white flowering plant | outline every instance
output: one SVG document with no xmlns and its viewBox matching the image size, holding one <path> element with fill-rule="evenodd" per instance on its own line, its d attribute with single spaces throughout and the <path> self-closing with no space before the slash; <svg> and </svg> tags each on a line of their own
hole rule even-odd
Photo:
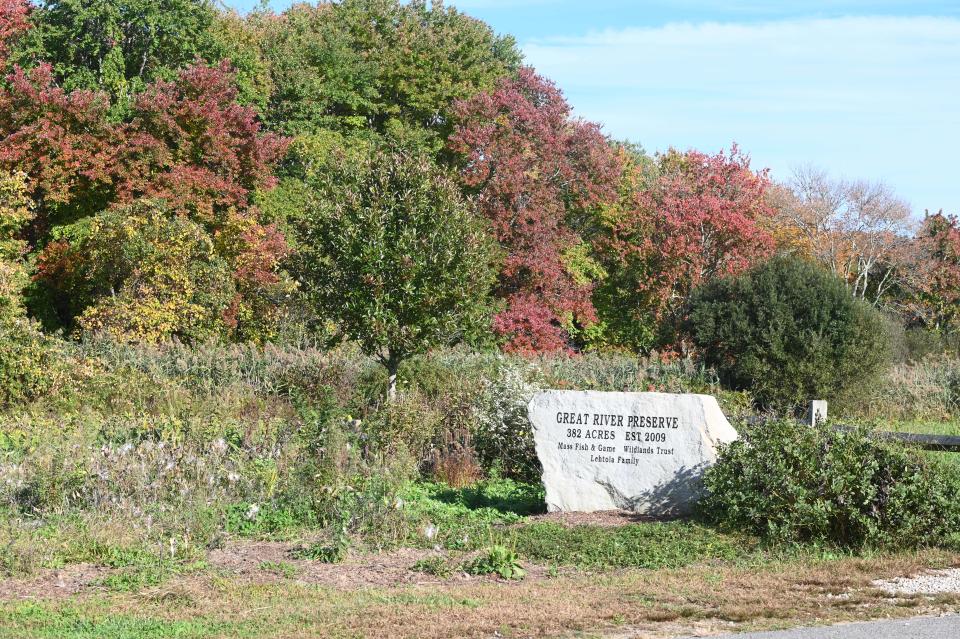
<svg viewBox="0 0 960 639">
<path fill-rule="evenodd" d="M 532 364 L 525 364 L 509 360 L 503 360 L 496 376 L 487 382 L 474 408 L 474 423 L 473 444 L 482 463 L 487 470 L 512 479 L 535 482 L 539 481 L 542 470 L 536 455 L 532 430 L 527 409 L 528 403 L 540 387 L 537 381 L 540 371 Z"/>
</svg>

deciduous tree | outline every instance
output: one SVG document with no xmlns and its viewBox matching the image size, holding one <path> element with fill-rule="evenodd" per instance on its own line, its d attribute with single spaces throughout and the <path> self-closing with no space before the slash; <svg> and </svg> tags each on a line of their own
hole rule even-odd
<svg viewBox="0 0 960 639">
<path fill-rule="evenodd" d="M 953 215 L 947 215 L 941 212 L 926 216 L 913 244 L 913 261 L 910 266 L 907 293 L 908 321 L 939 332 L 950 332 L 960 330 L 960 219 Z"/>
<path fill-rule="evenodd" d="M 410 147 L 439 150 L 450 131 L 450 112 L 453 102 L 493 88 L 497 80 L 517 69 L 520 57 L 512 38 L 497 37 L 486 24 L 436 2 L 430 7 L 422 0 L 402 3 L 398 0 L 346 0 L 342 2 L 296 5 L 265 26 L 265 55 L 270 62 L 275 89 L 267 115 L 275 127 L 290 133 L 310 133 L 326 127 L 346 132 L 386 134 Z"/>
<path fill-rule="evenodd" d="M 235 71 L 235 83 L 238 89 L 238 100 L 241 104 L 254 107 L 262 115 L 266 113 L 273 87 L 270 66 L 265 54 L 263 44 L 267 26 L 273 22 L 271 13 L 256 9 L 243 16 L 234 9 L 218 11 L 210 30 L 213 43 L 210 51 L 205 54 L 205 59 L 212 62 L 229 61 Z"/>
<path fill-rule="evenodd" d="M 253 190 L 270 188 L 274 183 L 273 170 L 286 149 L 286 140 L 261 130 L 254 110 L 240 105 L 228 63 L 211 68 L 198 63 L 180 72 L 175 81 L 159 81 L 149 86 L 136 100 L 129 122 L 114 124 L 106 117 L 110 102 L 105 94 L 86 91 L 66 92 L 54 83 L 51 68 L 45 64 L 29 72 L 17 68 L 10 78 L 10 88 L 0 88 L 0 166 L 19 167 L 29 175 L 34 198 L 51 225 L 90 215 L 111 205 L 143 197 L 167 199 L 178 213 L 189 215 L 201 224 L 216 225 L 232 210 L 249 207 Z"/>
<path fill-rule="evenodd" d="M 495 90 L 458 103 L 455 110 L 457 125 L 449 147 L 458 156 L 464 188 L 476 196 L 480 212 L 491 221 L 495 236 L 507 253 L 495 293 L 506 302 L 506 308 L 495 317 L 494 328 L 505 338 L 507 350 L 530 353 L 556 351 L 570 346 L 570 329 L 576 324 L 591 324 L 596 318 L 591 299 L 592 283 L 579 276 L 568 259 L 585 239 L 578 233 L 601 204 L 616 198 L 620 160 L 596 125 L 572 118 L 569 106 L 556 86 L 525 67 L 516 79 L 503 79 Z"/>
<path fill-rule="evenodd" d="M 74 225 L 101 212 L 144 199 L 163 200 L 173 214 L 193 220 L 215 243 L 220 256 L 233 268 L 237 294 L 228 314 L 228 324 L 240 335 L 264 336 L 262 328 L 251 328 L 271 316 L 266 300 L 277 300 L 291 289 L 278 264 L 289 251 L 276 227 L 261 220 L 258 210 L 251 205 L 253 191 L 274 185 L 273 170 L 285 150 L 286 140 L 260 130 L 254 109 L 240 105 L 227 63 L 212 67 L 196 64 L 180 72 L 174 81 L 158 81 L 148 86 L 136 99 L 127 122 L 115 123 L 108 118 L 109 100 L 105 94 L 81 90 L 67 92 L 55 85 L 50 67 L 44 64 L 29 72 L 16 68 L 7 87 L 0 90 L 0 133 L 0 167 L 19 167 L 27 172 L 38 215 L 29 237 L 41 248 L 39 285 L 56 283 L 50 277 L 64 267 L 58 262 L 75 253 L 63 250 L 82 228 Z M 70 326 L 83 305 L 67 299 L 51 302 L 60 323 Z"/>
<path fill-rule="evenodd" d="M 776 210 L 782 225 L 796 230 L 815 259 L 847 283 L 853 296 L 876 305 L 883 305 L 885 296 L 906 274 L 904 270 L 910 260 L 910 238 L 914 229 L 909 206 L 895 194 L 889 186 L 880 182 L 838 180 L 813 167 L 802 167 L 796 171 L 789 186 L 791 193 Z"/>
<path fill-rule="evenodd" d="M 33 28 L 16 56 L 17 62 L 30 67 L 36 60 L 51 63 L 57 82 L 67 90 L 81 89 L 106 91 L 121 107 L 126 105 L 126 99 L 156 79 L 172 79 L 178 70 L 199 57 L 207 59 L 215 45 L 210 30 L 216 14 L 211 0 L 42 0 L 31 16 Z"/>
<path fill-rule="evenodd" d="M 125 173 L 119 161 L 118 152 L 125 143 L 123 131 L 108 120 L 109 100 L 105 94 L 88 91 L 67 92 L 55 85 L 50 65 L 41 65 L 29 71 L 16 67 L 8 79 L 9 86 L 0 85 L 0 168 L 25 172 L 29 178 L 30 194 L 37 206 L 37 219 L 31 233 L 32 239 L 41 242 L 52 226 L 90 215 L 107 207 L 115 197 L 117 183 Z"/>
<path fill-rule="evenodd" d="M 458 342 L 482 332 L 489 321 L 488 295 L 495 276 L 493 242 L 454 182 L 442 174 L 428 158 L 402 153 L 377 153 L 358 163 L 346 162 L 315 185 L 318 190 L 312 207 L 298 220 L 303 241 L 299 258 L 305 283 L 324 313 L 335 319 L 345 333 L 387 368 L 389 379 L 388 396 L 395 396 L 397 369 L 403 360 L 434 346 Z"/>
<path fill-rule="evenodd" d="M 268 189 L 275 184 L 273 170 L 286 149 L 286 140 L 274 134 L 262 131 L 255 110 L 237 103 L 238 94 L 229 63 L 223 61 L 219 66 L 193 65 L 180 72 L 175 81 L 157 81 L 136 98 L 131 123 L 124 128 L 125 147 L 119 150 L 123 172 L 118 178 L 118 200 L 129 201 L 142 197 L 167 199 L 177 212 L 188 215 L 205 226 L 217 224 L 232 209 L 243 209 L 250 205 L 252 192 L 257 189 Z"/>
<path fill-rule="evenodd" d="M 769 182 L 766 173 L 751 171 L 749 159 L 735 147 L 728 153 L 710 155 L 697 151 L 680 152 L 672 150 L 658 157 L 655 168 L 642 165 L 636 167 L 651 174 L 645 176 L 627 175 L 631 183 L 618 205 L 607 210 L 602 218 L 606 233 L 597 243 L 608 275 L 598 293 L 603 299 L 604 317 L 625 345 L 641 350 L 672 342 L 674 330 L 683 313 L 690 291 L 713 278 L 741 273 L 772 252 L 773 240 L 762 223 L 771 213 L 765 197 Z"/>
<path fill-rule="evenodd" d="M 17 37 L 27 29 L 28 23 L 27 18 L 29 11 L 29 6 L 26 0 L 0 0 L 0 72 L 6 67 L 6 57 L 12 44 L 15 43 Z"/>
<path fill-rule="evenodd" d="M 77 323 L 82 330 L 107 333 L 116 339 L 153 342 L 176 337 L 187 340 L 203 339 L 225 334 L 224 315 L 236 292 L 229 264 L 215 249 L 213 241 L 200 225 L 175 213 L 161 201 L 142 200 L 133 205 L 115 208 L 84 221 L 77 240 L 63 247 L 57 284 L 65 287 L 73 303 L 81 307 Z"/>
</svg>

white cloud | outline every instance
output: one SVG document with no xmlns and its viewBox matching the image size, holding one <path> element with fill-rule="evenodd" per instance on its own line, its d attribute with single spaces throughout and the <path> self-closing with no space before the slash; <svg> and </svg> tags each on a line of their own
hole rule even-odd
<svg viewBox="0 0 960 639">
<path fill-rule="evenodd" d="M 960 19 L 925 17 L 852 17 L 833 19 L 807 19 L 748 24 L 671 24 L 657 28 L 629 28 L 530 41 L 523 46 L 528 62 L 563 88 L 580 114 L 604 123 L 609 133 L 641 142 L 649 148 L 697 146 L 711 151 L 736 141 L 753 154 L 756 164 L 769 165 L 782 176 L 794 165 L 812 161 L 846 174 L 886 179 L 914 203 L 915 208 L 948 206 L 960 213 L 960 190 L 954 177 L 953 151 L 960 147 Z"/>
</svg>

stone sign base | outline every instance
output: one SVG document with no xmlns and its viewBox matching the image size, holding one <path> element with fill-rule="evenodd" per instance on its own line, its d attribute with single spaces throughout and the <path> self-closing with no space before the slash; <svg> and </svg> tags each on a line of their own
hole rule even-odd
<svg viewBox="0 0 960 639">
<path fill-rule="evenodd" d="M 542 465 L 547 505 L 549 511 L 591 511 L 621 509 L 652 515 L 676 515 L 690 513 L 699 494 L 701 474 L 716 460 L 718 445 L 738 438 L 713 397 L 704 395 L 653 393 L 619 393 L 588 391 L 544 391 L 534 396 L 529 405 L 529 416 L 533 426 L 537 454 Z"/>
</svg>

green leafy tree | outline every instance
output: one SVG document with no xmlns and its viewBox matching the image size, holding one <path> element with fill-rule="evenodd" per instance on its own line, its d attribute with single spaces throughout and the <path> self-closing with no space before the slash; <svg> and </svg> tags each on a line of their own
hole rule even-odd
<svg viewBox="0 0 960 639">
<path fill-rule="evenodd" d="M 210 28 L 212 44 L 205 58 L 213 63 L 228 59 L 235 72 L 234 81 L 238 90 L 238 101 L 242 104 L 254 107 L 260 114 L 265 113 L 273 88 L 269 63 L 264 54 L 262 43 L 266 27 L 270 24 L 269 15 L 261 11 L 254 11 L 246 17 L 233 10 L 218 12 Z"/>
<path fill-rule="evenodd" d="M 103 89 L 116 98 L 130 96 L 155 79 L 173 79 L 177 70 L 199 57 L 208 59 L 216 46 L 210 29 L 217 15 L 211 0 L 43 0 L 30 16 L 33 27 L 22 40 L 13 61 L 28 65 L 35 61 L 46 61 L 53 65 L 57 79 L 65 89 Z"/>
<path fill-rule="evenodd" d="M 421 0 L 403 3 L 398 0 L 346 0 L 336 3 L 322 3 L 316 6 L 297 4 L 265 28 L 264 49 L 271 66 L 275 89 L 267 116 L 274 127 L 293 134 L 325 128 L 386 134 L 408 146 L 423 146 L 438 151 L 451 130 L 449 117 L 453 102 L 493 88 L 498 79 L 517 70 L 521 58 L 512 38 L 497 37 L 486 24 L 437 3 L 429 7 Z"/>
<path fill-rule="evenodd" d="M 854 389 L 866 386 L 887 360 L 889 338 L 881 314 L 866 303 L 853 299 L 842 280 L 814 264 L 794 257 L 777 257 L 738 276 L 715 280 L 693 292 L 686 328 L 705 363 L 716 368 L 724 383 L 737 390 L 750 390 L 760 406 L 793 410 L 810 398 L 835 399 Z"/>
<path fill-rule="evenodd" d="M 433 346 L 454 343 L 477 335 L 489 325 L 488 295 L 495 280 L 495 249 L 484 227 L 455 184 L 424 157 L 402 153 L 375 153 L 360 162 L 343 162 L 317 185 L 313 206 L 299 219 L 302 277 L 319 306 L 336 321 L 347 336 L 359 342 L 365 353 L 378 358 L 389 373 L 388 397 L 395 397 L 397 370 L 402 361 Z"/>
</svg>

